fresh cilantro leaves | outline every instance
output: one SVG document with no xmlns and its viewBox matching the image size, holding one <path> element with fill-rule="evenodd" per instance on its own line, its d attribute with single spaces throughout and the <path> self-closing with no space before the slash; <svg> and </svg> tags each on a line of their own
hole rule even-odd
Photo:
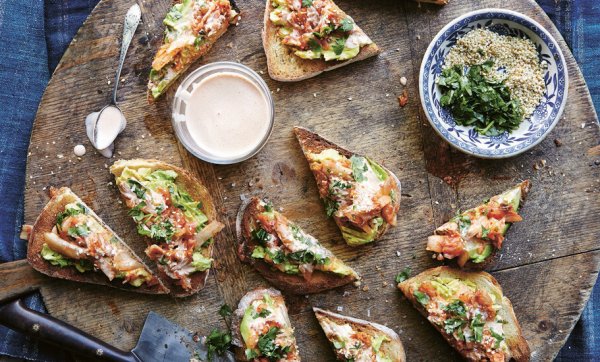
<svg viewBox="0 0 600 362">
<path fill-rule="evenodd" d="M 302 0 L 302 7 L 308 7 L 312 6 L 313 2 L 313 0 Z"/>
<path fill-rule="evenodd" d="M 280 328 L 276 327 L 271 327 L 268 332 L 261 336 L 259 338 L 257 345 L 260 352 L 262 356 L 266 357 L 270 360 L 275 360 L 283 358 L 288 354 L 290 350 L 290 346 L 286 346 L 284 347 L 279 345 L 275 342 L 276 338 L 280 331 Z"/>
<path fill-rule="evenodd" d="M 69 216 L 72 216 L 80 214 L 85 214 L 87 211 L 85 207 L 81 203 L 77 203 L 75 207 L 66 207 L 65 210 L 57 215 L 56 224 L 58 230 L 61 230 L 61 227 L 64 220 L 66 218 Z"/>
<path fill-rule="evenodd" d="M 88 236 L 91 230 L 86 224 L 82 224 L 74 227 L 69 228 L 67 232 L 68 235 L 73 238 L 82 237 Z"/>
<path fill-rule="evenodd" d="M 339 202 L 335 200 L 329 198 L 325 198 L 324 200 L 326 212 L 326 215 L 329 217 L 333 216 L 338 209 L 339 207 Z"/>
<path fill-rule="evenodd" d="M 351 162 L 352 174 L 353 177 L 356 182 L 362 182 L 368 180 L 364 174 L 364 173 L 368 171 L 367 161 L 364 157 L 353 155 L 350 159 Z"/>
<path fill-rule="evenodd" d="M 127 180 L 127 184 L 131 190 L 139 199 L 143 199 L 146 191 L 145 190 L 144 186 L 138 181 L 132 178 L 131 178 Z"/>
<path fill-rule="evenodd" d="M 466 309 L 465 305 L 462 301 L 458 300 L 455 300 L 455 301 L 445 306 L 443 309 L 448 312 L 451 313 L 456 316 L 461 317 L 466 317 Z"/>
<path fill-rule="evenodd" d="M 445 332 L 451 335 L 453 334 L 455 330 L 460 329 L 465 325 L 466 321 L 465 319 L 456 317 L 457 318 L 450 318 L 444 321 L 444 328 Z"/>
<path fill-rule="evenodd" d="M 396 275 L 395 280 L 396 283 L 400 283 L 404 281 L 410 277 L 411 272 L 411 268 L 409 267 L 405 267 L 401 272 Z"/>
<path fill-rule="evenodd" d="M 501 134 L 505 131 L 511 131 L 518 128 L 523 118 L 523 113 L 518 100 L 511 98 L 510 91 L 503 82 L 492 82 L 486 79 L 485 75 L 495 71 L 492 59 L 481 64 L 472 66 L 467 70 L 462 66 L 457 65 L 443 70 L 441 74 L 436 81 L 442 92 L 442 96 L 440 100 L 441 105 L 448 108 L 457 123 L 464 126 L 473 126 L 479 133 L 489 136 L 495 136 Z"/>
<path fill-rule="evenodd" d="M 265 230 L 264 229 L 259 227 L 259 228 L 252 230 L 251 234 L 253 239 L 260 243 L 258 244 L 264 245 L 268 242 L 270 238 L 270 234 Z"/>
<path fill-rule="evenodd" d="M 259 312 L 254 312 L 253 316 L 254 318 L 255 319 L 260 318 L 264 318 L 271 314 L 271 311 L 267 309 L 263 309 Z"/>
<path fill-rule="evenodd" d="M 346 38 L 337 38 L 331 45 L 332 49 L 336 55 L 341 55 L 345 48 Z"/>
<path fill-rule="evenodd" d="M 421 305 L 425 306 L 429 303 L 430 299 L 428 295 L 424 293 L 419 291 L 415 291 L 413 294 L 416 299 Z"/>
<path fill-rule="evenodd" d="M 230 347 L 232 339 L 230 332 L 223 332 L 217 329 L 213 329 L 206 339 L 206 344 L 208 351 L 208 359 L 211 360 L 215 353 L 220 355 L 224 353 Z"/>
<path fill-rule="evenodd" d="M 340 27 L 342 31 L 347 32 L 351 31 L 354 27 L 354 23 L 352 19 L 348 17 L 347 17 L 340 23 Z"/>
<path fill-rule="evenodd" d="M 485 324 L 486 323 L 482 320 L 482 316 L 481 314 L 477 314 L 472 320 L 470 326 L 473 332 L 473 339 L 477 342 L 481 342 L 483 337 L 483 328 Z"/>
<path fill-rule="evenodd" d="M 224 318 L 232 315 L 232 311 L 233 312 L 231 308 L 228 304 L 225 304 L 221 306 L 218 313 Z"/>
<path fill-rule="evenodd" d="M 308 44 L 311 50 L 317 53 L 322 51 L 322 47 L 320 43 L 314 38 L 312 38 L 308 40 Z"/>
<path fill-rule="evenodd" d="M 496 341 L 494 348 L 496 349 L 500 347 L 500 343 L 504 340 L 504 336 L 495 332 L 493 332 L 495 331 L 490 329 L 490 332 L 492 336 L 493 337 L 497 340 Z"/>
</svg>

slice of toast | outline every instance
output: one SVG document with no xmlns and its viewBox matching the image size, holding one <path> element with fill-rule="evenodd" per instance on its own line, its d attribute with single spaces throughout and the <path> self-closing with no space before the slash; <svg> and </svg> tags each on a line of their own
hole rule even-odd
<svg viewBox="0 0 600 362">
<path fill-rule="evenodd" d="M 310 166 L 311 162 L 309 154 L 318 154 L 330 149 L 337 151 L 343 157 L 350 159 L 354 156 L 363 157 L 339 146 L 315 133 L 303 127 L 294 127 L 294 131 L 309 164 Z M 377 164 L 377 166 L 384 170 L 391 179 L 392 184 L 390 194 L 393 192 L 394 198 L 390 205 L 391 209 L 390 213 L 392 216 L 390 222 L 384 221 L 378 229 L 374 238 L 366 243 L 373 242 L 381 238 L 391 227 L 395 226 L 396 220 L 396 216 L 399 210 L 401 193 L 401 184 L 397 176 L 387 168 Z M 311 169 L 317 183 L 321 199 L 327 204 L 328 196 L 329 191 L 321 186 L 330 184 L 329 180 L 332 176 L 332 173 L 328 173 L 325 177 L 314 169 L 311 165 Z M 353 246 L 360 245 L 344 232 L 344 221 L 334 215 L 334 220 L 342 232 L 344 238 L 349 245 Z M 383 209 L 376 215 L 372 215 L 372 217 L 381 217 L 383 213 Z M 368 162 L 375 162 L 370 160 Z"/>
<path fill-rule="evenodd" d="M 193 0 L 177 0 L 167 14 L 164 23 L 166 27 L 163 41 L 154 58 L 148 83 L 147 98 L 149 103 L 153 102 L 165 93 L 168 88 L 197 60 L 210 51 L 215 42 L 226 32 L 230 24 L 238 23 L 239 13 L 233 0 L 208 0 L 204 3 Z M 196 33 L 191 29 L 196 29 Z"/>
<path fill-rule="evenodd" d="M 303 59 L 295 55 L 293 50 L 282 44 L 277 34 L 277 26 L 270 21 L 270 14 L 273 9 L 272 0 L 266 0 L 262 34 L 263 45 L 267 59 L 268 71 L 271 78 L 278 81 L 287 82 L 299 81 L 316 76 L 325 71 L 331 70 L 362 60 L 372 57 L 380 53 L 379 47 L 374 43 L 369 44 L 362 47 L 358 55 L 346 61 L 326 61 L 322 59 Z M 345 16 L 348 16 L 334 4 L 336 11 Z M 354 25 L 359 32 L 365 33 L 355 23 Z"/>
<path fill-rule="evenodd" d="M 372 322 L 342 315 L 318 308 L 312 307 L 318 321 L 333 347 L 337 358 L 341 361 L 346 361 L 353 358 L 356 358 L 360 351 L 361 358 L 365 360 L 379 360 L 378 356 L 383 360 L 397 362 L 405 362 L 406 358 L 403 345 L 397 333 L 391 329 L 383 325 Z M 360 336 L 360 339 L 353 339 L 354 336 Z M 365 344 L 365 339 L 369 341 L 369 345 Z"/>
<path fill-rule="evenodd" d="M 494 196 L 476 207 L 458 214 L 447 222 L 436 229 L 433 235 L 429 237 L 426 250 L 434 252 L 434 257 L 440 260 L 448 259 L 461 268 L 468 270 L 482 270 L 493 264 L 502 246 L 506 233 L 512 224 L 522 219 L 517 213 L 522 207 L 528 195 L 531 185 L 530 180 L 525 180 L 502 193 Z"/>
<path fill-rule="evenodd" d="M 133 159 L 129 160 L 120 160 L 115 162 L 110 168 L 110 172 L 114 175 L 116 180 L 121 175 L 126 168 L 133 169 L 147 168 L 152 171 L 161 170 L 171 170 L 177 173 L 177 177 L 175 183 L 180 189 L 186 191 L 194 201 L 200 201 L 200 210 L 208 217 L 207 225 L 214 221 L 218 222 L 216 209 L 213 200 L 206 187 L 195 177 L 189 172 L 181 168 L 158 160 L 144 159 Z M 204 287 L 209 274 L 210 269 L 202 271 L 195 272 L 191 274 L 191 289 L 185 289 L 172 278 L 167 275 L 166 266 L 157 261 L 156 265 L 159 271 L 159 276 L 163 282 L 171 290 L 171 294 L 177 297 L 184 297 L 196 293 Z M 212 256 L 214 241 L 208 245 L 208 254 Z M 148 246 L 154 244 L 153 240 L 148 237 L 147 240 Z M 124 200 L 126 198 L 121 194 Z"/>
<path fill-rule="evenodd" d="M 265 211 L 264 203 L 257 198 L 251 198 L 242 204 L 236 220 L 236 229 L 238 241 L 238 255 L 240 260 L 251 265 L 267 280 L 278 288 L 289 293 L 298 294 L 309 294 L 339 287 L 357 281 L 360 277 L 355 271 L 348 267 L 339 259 L 334 256 L 331 252 L 320 245 L 324 249 L 322 253 L 327 255 L 330 266 L 333 262 L 343 268 L 346 275 L 341 275 L 316 269 L 306 278 L 300 272 L 293 274 L 279 270 L 262 258 L 256 258 L 252 257 L 254 249 L 261 246 L 252 236 L 254 230 L 259 229 L 257 216 Z M 277 220 L 288 221 L 285 217 L 274 210 L 277 215 Z M 298 228 L 299 232 L 305 235 L 312 240 L 316 240 Z M 273 231 L 273 236 L 280 240 L 280 235 Z M 290 250 L 287 255 L 291 254 Z"/>
<path fill-rule="evenodd" d="M 483 355 L 481 350 L 474 346 L 477 342 L 470 340 L 477 337 L 472 329 L 468 338 L 465 332 L 463 339 L 469 338 L 469 342 L 458 339 L 456 329 L 451 335 L 444 330 L 460 323 L 456 321 L 456 315 L 451 313 L 447 306 L 452 302 L 469 300 L 471 293 L 479 294 L 476 300 L 492 300 L 494 308 L 500 308 L 496 312 L 496 326 L 501 325 L 503 336 L 502 343 L 490 350 L 495 354 L 496 348 L 503 349 L 506 358 L 500 360 L 509 360 L 513 359 L 518 362 L 529 361 L 530 355 L 530 349 L 524 337 L 510 301 L 503 293 L 500 285 L 491 275 L 483 271 L 475 272 L 467 272 L 443 266 L 424 271 L 416 276 L 399 283 L 398 287 L 406 297 L 422 315 L 426 317 L 443 336 L 465 359 L 474 361 L 489 358 Z M 439 299 L 432 300 L 430 294 L 441 296 L 442 293 L 437 294 L 437 286 L 432 290 L 430 286 L 436 283 L 443 283 L 448 289 L 440 286 L 440 290 L 444 289 L 443 293 L 453 293 L 440 303 Z M 486 324 L 481 333 L 483 340 L 500 340 L 492 335 Z M 485 309 L 481 306 L 476 309 L 465 307 L 472 320 L 472 313 L 478 313 Z M 431 304 L 436 313 L 434 317 L 429 318 L 428 306 Z M 470 287 L 463 287 L 453 280 L 469 283 Z M 466 321 L 463 326 L 468 327 L 473 325 Z M 450 319 L 455 319 L 453 323 L 445 324 Z M 440 316 L 446 316 L 447 320 L 439 319 Z"/>
<path fill-rule="evenodd" d="M 107 231 L 111 234 L 111 241 L 118 243 L 120 249 L 125 250 L 130 257 L 141 264 L 150 275 L 155 275 L 135 254 L 110 227 L 103 222 L 98 215 L 67 187 L 58 189 L 50 188 L 51 198 L 40 214 L 29 232 L 27 259 L 31 266 L 38 271 L 51 277 L 71 280 L 79 282 L 97 284 L 141 293 L 158 294 L 165 294 L 170 291 L 156 277 L 150 286 L 145 282 L 137 288 L 116 278 L 111 281 L 101 270 L 93 270 L 81 272 L 74 266 L 65 266 L 53 265 L 42 257 L 41 252 L 46 242 L 44 234 L 52 232 L 55 227 L 58 215 L 64 211 L 66 205 L 73 203 L 81 204 L 85 208 L 86 214 L 93 218 Z"/>
<path fill-rule="evenodd" d="M 247 293 L 241 298 L 237 308 L 233 313 L 231 329 L 232 333 L 232 343 L 235 348 L 236 361 L 277 361 L 300 362 L 298 349 L 284 299 L 280 291 L 273 288 L 258 288 Z M 263 337 L 271 330 L 272 326 L 278 326 L 279 332 L 267 339 Z M 267 352 L 271 352 L 271 357 L 269 358 L 263 354 L 261 348 L 264 344 L 269 347 Z M 282 353 L 280 347 L 282 342 L 289 346 L 286 353 Z M 260 306 L 261 311 L 268 310 L 268 312 L 261 312 L 254 308 L 257 302 Z M 272 354 L 285 355 L 276 359 Z"/>
</svg>

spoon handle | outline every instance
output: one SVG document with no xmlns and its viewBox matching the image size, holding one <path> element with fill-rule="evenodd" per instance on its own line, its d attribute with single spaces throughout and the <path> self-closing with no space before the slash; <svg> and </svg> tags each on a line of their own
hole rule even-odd
<svg viewBox="0 0 600 362">
<path fill-rule="evenodd" d="M 117 98 L 117 91 L 121 72 L 128 49 L 134 34 L 139 24 L 141 17 L 141 10 L 138 4 L 136 3 L 129 9 L 126 15 L 124 23 L 123 36 L 120 52 L 119 62 L 115 78 L 113 92 L 112 97 L 112 101 L 116 106 Z"/>
</svg>

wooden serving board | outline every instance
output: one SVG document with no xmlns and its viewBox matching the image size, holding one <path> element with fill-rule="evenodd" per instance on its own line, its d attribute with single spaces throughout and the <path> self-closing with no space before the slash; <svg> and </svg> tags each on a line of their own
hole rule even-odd
<svg viewBox="0 0 600 362">
<path fill-rule="evenodd" d="M 555 27 L 533 0 L 455 0 L 444 7 L 394 0 L 373 2 L 344 0 L 337 1 L 383 50 L 381 55 L 299 83 L 278 83 L 269 79 L 260 37 L 264 1 L 239 1 L 243 20 L 224 35 L 211 52 L 193 67 L 219 60 L 238 61 L 261 73 L 273 92 L 276 108 L 275 130 L 266 147 L 255 157 L 238 165 L 214 166 L 193 158 L 175 139 L 171 125 L 170 102 L 176 86 L 154 106 L 145 102 L 146 83 L 151 60 L 162 38 L 162 20 L 172 0 L 139 1 L 144 19 L 128 53 L 119 93 L 119 103 L 129 123 L 117 141 L 115 158 L 109 160 L 94 152 L 84 132 L 84 117 L 107 104 L 117 61 L 124 14 L 134 1 L 102 0 L 79 31 L 50 81 L 36 116 L 28 160 L 25 221 L 31 224 L 47 201 L 47 186 L 69 186 L 79 195 L 142 256 L 145 244 L 121 204 L 107 167 L 118 158 L 155 158 L 183 166 L 197 174 L 212 192 L 226 228 L 218 238 L 215 253 L 215 267 L 205 289 L 188 299 L 142 295 L 58 280 L 43 285 L 41 291 L 49 313 L 125 350 L 134 346 L 146 315 L 151 309 L 192 330 L 205 334 L 215 327 L 226 327 L 217 311 L 224 302 L 234 307 L 245 292 L 267 283 L 250 268 L 240 263 L 234 251 L 234 221 L 241 197 L 266 196 L 364 276 L 363 290 L 351 286 L 307 297 L 286 296 L 304 361 L 333 360 L 333 355 L 310 309 L 314 305 L 385 324 L 399 332 L 410 360 L 445 360 L 458 358 L 437 332 L 412 308 L 392 283 L 397 272 L 409 265 L 415 273 L 437 265 L 424 249 L 427 236 L 459 209 L 470 207 L 524 179 L 531 179 L 533 187 L 522 213 L 525 220 L 511 228 L 503 252 L 492 271 L 512 301 L 536 361 L 549 360 L 557 354 L 579 317 L 597 277 L 599 266 L 600 167 L 593 162 L 600 158 L 599 133 L 597 120 L 586 85 L 573 57 Z M 507 160 L 486 161 L 469 157 L 451 149 L 428 125 L 418 100 L 417 78 L 422 56 L 430 40 L 446 23 L 464 12 L 486 7 L 504 7 L 524 13 L 539 22 L 558 39 L 567 60 L 570 82 L 569 99 L 562 119 L 550 135 L 530 152 Z M 396 173 L 402 182 L 401 208 L 398 226 L 376 244 L 354 249 L 345 245 L 333 222 L 326 218 L 311 174 L 291 130 L 294 125 L 303 125 L 356 152 L 367 154 Z M 73 146 L 82 143 L 89 151 L 81 160 L 73 155 Z M 405 89 L 408 93 L 409 103 L 401 109 L 396 98 Z M 405 88 L 399 83 L 402 76 L 409 80 Z"/>
</svg>

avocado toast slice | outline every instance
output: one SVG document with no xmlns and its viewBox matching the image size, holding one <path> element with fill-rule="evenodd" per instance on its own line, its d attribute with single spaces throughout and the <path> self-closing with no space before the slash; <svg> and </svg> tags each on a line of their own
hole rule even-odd
<svg viewBox="0 0 600 362">
<path fill-rule="evenodd" d="M 146 252 L 149 258 L 156 262 L 161 280 L 168 286 L 174 296 L 182 297 L 194 294 L 204 287 L 213 261 L 212 256 L 214 238 L 225 226 L 216 219 L 217 215 L 213 201 L 206 187 L 190 173 L 183 169 L 157 160 L 134 159 L 117 161 L 110 167 L 110 171 L 115 177 L 115 182 L 126 205 L 130 209 L 129 213 L 137 227 L 138 234 L 146 237 L 148 246 Z"/>
<path fill-rule="evenodd" d="M 88 283 L 104 285 L 141 293 L 164 294 L 170 292 L 153 273 L 116 234 L 82 200 L 67 187 L 50 189 L 51 198 L 29 231 L 27 259 L 31 266 L 40 272 L 52 277 Z"/>
<path fill-rule="evenodd" d="M 249 292 L 241 298 L 237 308 L 234 312 L 232 320 L 232 341 L 236 351 L 236 361 L 251 361 L 262 362 L 266 361 L 299 362 L 300 358 L 293 330 L 283 296 L 278 290 L 271 288 L 260 288 Z"/>
<path fill-rule="evenodd" d="M 333 217 L 348 245 L 354 246 L 366 244 L 376 241 L 391 227 L 395 226 L 400 205 L 400 181 L 391 171 L 369 158 L 349 151 L 304 128 L 295 127 L 294 131 L 316 180 L 320 196 L 325 205 L 327 215 Z"/>
<path fill-rule="evenodd" d="M 298 81 L 315 76 L 325 71 L 335 69 L 376 55 L 381 51 L 377 46 L 352 19 L 331 0 L 266 0 L 266 5 L 262 35 L 263 46 L 266 54 L 269 74 L 272 79 L 279 81 Z"/>
<path fill-rule="evenodd" d="M 163 43 L 156 53 L 149 76 L 147 100 L 151 103 L 165 93 L 166 89 L 198 59 L 208 52 L 212 46 L 226 31 L 230 25 L 237 22 L 239 15 L 235 8 L 233 1 L 225 0 L 179 0 L 170 8 L 163 22 L 165 26 Z"/>
<path fill-rule="evenodd" d="M 434 252 L 434 257 L 439 260 L 454 259 L 460 268 L 475 269 L 483 269 L 493 261 L 496 254 L 501 248 L 507 231 L 512 223 L 522 221 L 521 216 L 517 214 L 524 202 L 530 189 L 530 180 L 525 180 L 501 194 L 494 196 L 478 206 L 458 214 L 446 223 L 437 228 L 432 236 L 428 238 L 426 250 Z"/>
<path fill-rule="evenodd" d="M 318 241 L 280 213 L 274 210 L 272 205 L 257 198 L 251 198 L 242 204 L 236 220 L 236 227 L 238 239 L 238 256 L 242 261 L 251 265 L 268 281 L 279 288 L 289 293 L 300 294 L 316 293 L 341 286 L 358 280 L 360 276 L 356 272 L 322 245 Z"/>
<path fill-rule="evenodd" d="M 375 323 L 342 315 L 318 308 L 312 307 L 315 315 L 324 332 L 334 349 L 336 356 L 339 361 L 368 361 L 391 362 L 402 362 L 406 361 L 405 352 L 401 341 L 397 333 L 385 326 Z"/>
<path fill-rule="evenodd" d="M 499 283 L 487 272 L 468 272 L 443 266 L 427 270 L 398 284 L 398 288 L 415 307 L 467 361 L 507 361 L 514 360 L 518 362 L 529 361 L 530 349 L 524 337 L 510 301 L 503 293 Z"/>
</svg>

